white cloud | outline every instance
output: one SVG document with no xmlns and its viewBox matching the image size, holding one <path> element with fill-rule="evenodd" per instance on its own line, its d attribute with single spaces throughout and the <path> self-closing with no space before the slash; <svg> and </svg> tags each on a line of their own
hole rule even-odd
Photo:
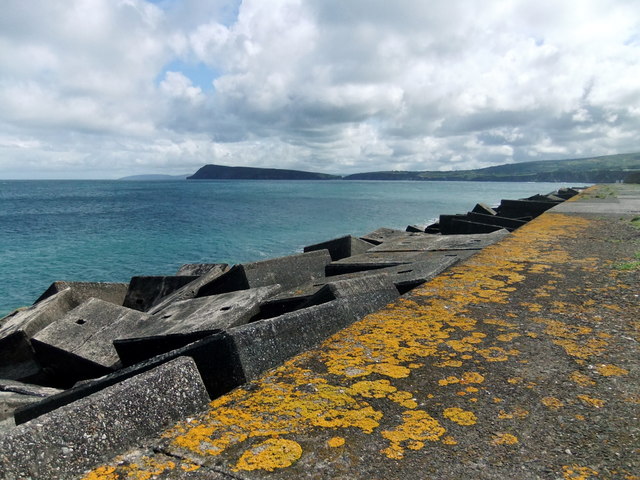
<svg viewBox="0 0 640 480">
<path fill-rule="evenodd" d="M 495 163 L 637 151 L 640 96 L 640 15 L 633 1 L 578 0 L 562 2 L 540 0 L 423 2 L 415 0 L 349 0 L 212 1 L 76 0 L 64 2 L 6 0 L 0 22 L 0 177 L 113 177 L 136 173 L 186 173 L 206 163 L 294 168 L 341 173 L 386 169 L 439 170 L 482 167 Z M 197 68 L 208 70 L 207 81 L 197 77 Z"/>
</svg>

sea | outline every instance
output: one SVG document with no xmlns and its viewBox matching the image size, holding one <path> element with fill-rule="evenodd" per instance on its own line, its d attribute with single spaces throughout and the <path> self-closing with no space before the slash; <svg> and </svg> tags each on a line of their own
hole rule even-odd
<svg viewBox="0 0 640 480">
<path fill-rule="evenodd" d="M 405 229 L 408 224 L 423 225 L 431 223 L 441 214 L 464 213 L 480 202 L 495 206 L 503 198 L 522 198 L 538 193 L 547 193 L 567 185 L 555 183 L 354 181 L 269 181 L 263 180 L 177 181 L 87 181 L 83 180 L 27 181 L 0 180 L 0 318 L 16 308 L 29 305 L 53 282 L 58 280 L 79 281 L 127 282 L 134 275 L 172 275 L 184 263 L 242 263 L 298 253 L 307 245 L 350 234 L 358 236 L 382 227 Z"/>
</svg>

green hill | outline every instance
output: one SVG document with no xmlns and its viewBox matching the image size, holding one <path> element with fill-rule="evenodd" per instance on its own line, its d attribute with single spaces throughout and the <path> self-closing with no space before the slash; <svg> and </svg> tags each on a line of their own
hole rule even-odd
<svg viewBox="0 0 640 480">
<path fill-rule="evenodd" d="M 279 169 L 271 168 L 237 167 L 230 167 L 210 164 L 202 167 L 194 174 L 188 177 L 187 180 L 218 179 L 235 179 L 268 180 L 323 180 L 338 179 L 342 177 L 327 174 L 294 170 Z"/>
<path fill-rule="evenodd" d="M 586 158 L 558 160 L 534 161 L 495 166 L 472 170 L 446 171 L 424 171 L 420 172 L 404 171 L 389 171 L 373 172 L 354 174 L 343 178 L 347 180 L 425 180 L 432 181 L 443 180 L 454 181 L 481 181 L 566 182 L 611 183 L 623 180 L 633 171 L 640 171 L 640 153 L 632 153 Z"/>
</svg>

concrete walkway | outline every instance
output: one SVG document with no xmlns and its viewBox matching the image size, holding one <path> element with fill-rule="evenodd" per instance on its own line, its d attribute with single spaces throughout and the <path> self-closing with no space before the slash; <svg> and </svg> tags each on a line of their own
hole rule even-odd
<svg viewBox="0 0 640 480">
<path fill-rule="evenodd" d="M 640 411 L 638 329 L 640 325 L 640 185 L 598 186 L 546 213 L 513 234 L 327 340 L 321 347 L 299 356 L 259 379 L 211 403 L 209 411 L 176 425 L 147 446 L 125 454 L 87 474 L 83 479 L 369 479 L 538 479 L 640 479 L 638 415 Z"/>
</svg>

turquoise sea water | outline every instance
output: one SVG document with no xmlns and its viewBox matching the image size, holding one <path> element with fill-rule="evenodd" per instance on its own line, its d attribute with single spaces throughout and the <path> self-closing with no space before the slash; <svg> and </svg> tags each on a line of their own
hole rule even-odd
<svg viewBox="0 0 640 480">
<path fill-rule="evenodd" d="M 241 263 L 300 252 L 303 246 L 348 234 L 361 235 L 383 226 L 403 229 L 409 224 L 427 224 L 440 214 L 467 212 L 478 202 L 497 204 L 501 198 L 520 198 L 539 193 L 547 193 L 565 185 L 546 183 L 306 181 L 0 181 L 0 318 L 14 308 L 30 304 L 55 280 L 93 281 L 128 281 L 131 276 L 173 274 L 183 263 L 214 262 Z"/>
</svg>

